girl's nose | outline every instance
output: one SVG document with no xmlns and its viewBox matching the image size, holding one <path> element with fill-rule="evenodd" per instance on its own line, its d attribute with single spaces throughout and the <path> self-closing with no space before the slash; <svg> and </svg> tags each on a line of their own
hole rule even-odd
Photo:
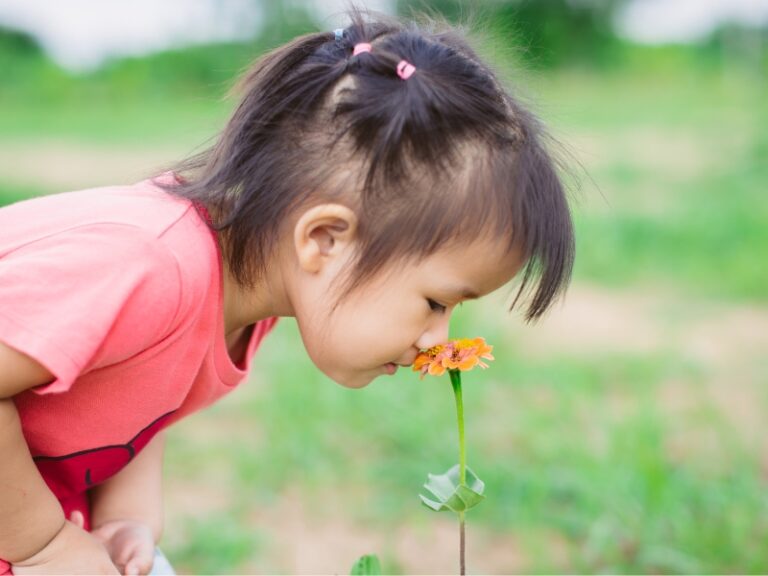
<svg viewBox="0 0 768 576">
<path fill-rule="evenodd" d="M 444 318 L 439 322 L 430 325 L 426 331 L 425 330 L 415 344 L 420 349 L 427 349 L 440 344 L 447 342 L 449 334 L 449 321 L 450 317 L 447 313 Z"/>
</svg>

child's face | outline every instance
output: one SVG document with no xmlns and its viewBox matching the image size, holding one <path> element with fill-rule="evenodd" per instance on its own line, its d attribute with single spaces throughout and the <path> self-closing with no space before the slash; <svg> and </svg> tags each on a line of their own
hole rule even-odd
<svg viewBox="0 0 768 576">
<path fill-rule="evenodd" d="M 397 368 L 392 364 L 411 365 L 419 351 L 448 340 L 449 319 L 456 305 L 472 296 L 484 296 L 510 281 L 520 268 L 520 263 L 506 252 L 503 243 L 486 240 L 476 240 L 461 247 L 445 249 L 416 263 L 390 265 L 367 284 L 341 300 L 336 310 L 331 310 L 337 294 L 330 284 L 339 269 L 307 279 L 294 296 L 294 309 L 306 349 L 317 367 L 340 385 L 355 388 L 364 387 L 379 375 L 391 373 Z"/>
</svg>

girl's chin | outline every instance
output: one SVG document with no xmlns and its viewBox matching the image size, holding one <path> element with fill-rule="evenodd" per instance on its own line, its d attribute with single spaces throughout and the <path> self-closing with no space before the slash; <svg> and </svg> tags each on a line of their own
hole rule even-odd
<svg viewBox="0 0 768 576">
<path fill-rule="evenodd" d="M 374 378 L 381 374 L 381 369 L 378 374 L 371 374 L 371 372 L 358 372 L 344 376 L 335 376 L 327 375 L 338 384 L 344 387 L 352 389 L 359 389 L 368 386 Z"/>
<path fill-rule="evenodd" d="M 341 386 L 353 389 L 358 389 L 366 387 L 376 378 L 383 375 L 394 375 L 397 371 L 400 365 L 390 362 L 368 370 L 356 370 L 345 373 L 330 373 L 324 371 L 325 375 Z"/>
</svg>

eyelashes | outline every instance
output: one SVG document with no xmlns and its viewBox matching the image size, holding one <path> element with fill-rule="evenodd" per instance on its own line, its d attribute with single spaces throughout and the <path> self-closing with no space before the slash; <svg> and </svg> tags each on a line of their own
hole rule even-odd
<svg viewBox="0 0 768 576">
<path fill-rule="evenodd" d="M 430 298 L 427 298 L 427 302 L 431 310 L 433 311 L 442 313 L 446 311 L 446 306 L 443 305 Z"/>
</svg>

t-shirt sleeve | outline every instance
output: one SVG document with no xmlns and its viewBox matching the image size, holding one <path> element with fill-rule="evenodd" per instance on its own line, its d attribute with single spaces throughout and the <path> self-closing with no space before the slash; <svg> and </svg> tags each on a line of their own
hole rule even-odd
<svg viewBox="0 0 768 576">
<path fill-rule="evenodd" d="M 41 394 L 67 391 L 80 375 L 95 367 L 123 361 L 146 350 L 170 335 L 180 313 L 181 286 L 178 262 L 173 254 L 160 240 L 140 228 L 119 224 L 100 224 L 71 229 L 24 245 L 0 257 L 0 341 L 26 354 L 44 366 L 55 376 L 55 381 L 32 390 Z"/>
</svg>

